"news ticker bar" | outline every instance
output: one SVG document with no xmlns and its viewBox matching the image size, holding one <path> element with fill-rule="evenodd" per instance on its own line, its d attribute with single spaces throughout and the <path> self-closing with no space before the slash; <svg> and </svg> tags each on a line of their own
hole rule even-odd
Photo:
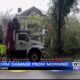
<svg viewBox="0 0 80 80">
<path fill-rule="evenodd" d="M 13 70 L 79 70 L 80 68 L 80 62 L 14 62 L 8 61 L 10 62 L 0 62 L 0 69 L 4 69 Z"/>
</svg>

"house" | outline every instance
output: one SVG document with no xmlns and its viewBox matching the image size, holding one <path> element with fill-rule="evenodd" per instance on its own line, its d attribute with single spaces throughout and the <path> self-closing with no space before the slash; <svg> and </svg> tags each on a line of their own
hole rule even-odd
<svg viewBox="0 0 80 80">
<path fill-rule="evenodd" d="M 28 10 L 22 11 L 19 7 L 17 17 L 20 22 L 23 29 L 28 29 L 28 27 L 27 22 L 29 17 L 35 15 L 46 16 L 46 12 L 38 9 L 39 8 L 33 7 L 29 8 Z"/>
<path fill-rule="evenodd" d="M 28 22 L 29 20 L 30 15 L 31 16 L 38 15 L 44 17 L 48 17 L 46 15 L 48 14 L 46 12 L 35 7 L 32 7 L 27 10 L 23 11 L 22 12 L 21 8 L 18 8 L 18 12 L 17 17 L 21 25 L 21 29 L 28 30 L 31 30 L 29 31 L 33 30 L 33 27 L 30 29 L 29 28 Z M 36 33 L 32 33 L 32 35 L 31 33 L 32 37 L 36 37 L 37 35 L 37 39 L 42 42 L 44 42 L 43 37 L 44 39 L 45 33 L 46 30 L 43 29 L 45 29 L 44 25 L 45 26 L 44 24 L 42 29 L 43 30 L 41 30 L 37 32 L 35 30 Z M 34 32 L 34 31 L 33 31 L 33 32 Z"/>
<path fill-rule="evenodd" d="M 24 19 L 30 16 L 35 15 L 37 14 L 42 16 L 46 16 L 46 12 L 38 9 L 39 8 L 33 7 L 31 7 L 31 8 L 22 12 L 22 10 L 19 11 L 18 9 L 18 13 L 17 16 L 19 19 L 24 18 Z"/>
</svg>

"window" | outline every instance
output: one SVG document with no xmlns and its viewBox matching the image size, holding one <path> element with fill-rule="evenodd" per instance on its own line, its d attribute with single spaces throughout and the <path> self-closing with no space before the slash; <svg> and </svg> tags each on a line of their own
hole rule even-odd
<svg viewBox="0 0 80 80">
<path fill-rule="evenodd" d="M 29 41 L 28 36 L 25 34 L 19 34 L 19 38 L 17 39 L 22 40 Z"/>
</svg>

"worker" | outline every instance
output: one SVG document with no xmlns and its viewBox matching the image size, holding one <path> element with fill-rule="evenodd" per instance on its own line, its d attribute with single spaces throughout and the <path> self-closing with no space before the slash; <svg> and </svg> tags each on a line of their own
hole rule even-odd
<svg viewBox="0 0 80 80">
<path fill-rule="evenodd" d="M 2 58 L 5 57 L 7 58 L 7 48 L 5 44 L 4 44 L 2 40 L 0 40 L 0 61 L 2 61 Z"/>
</svg>

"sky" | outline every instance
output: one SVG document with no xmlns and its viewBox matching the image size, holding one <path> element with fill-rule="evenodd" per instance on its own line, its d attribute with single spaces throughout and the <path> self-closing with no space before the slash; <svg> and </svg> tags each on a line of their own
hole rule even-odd
<svg viewBox="0 0 80 80">
<path fill-rule="evenodd" d="M 49 6 L 48 4 L 50 0 L 0 0 L 0 12 L 6 12 L 7 10 L 12 14 L 16 13 L 18 8 L 22 8 L 22 11 L 26 10 L 33 6 L 37 7 L 37 8 L 42 10 L 47 11 Z"/>
</svg>

